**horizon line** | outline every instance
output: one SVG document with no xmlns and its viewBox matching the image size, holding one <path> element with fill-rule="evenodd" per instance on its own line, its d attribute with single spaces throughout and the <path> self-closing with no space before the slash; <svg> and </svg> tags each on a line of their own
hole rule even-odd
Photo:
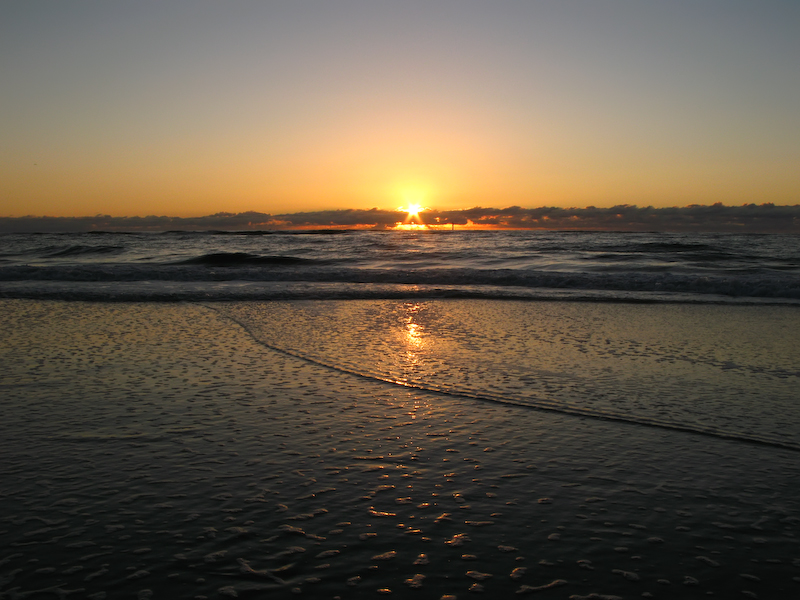
<svg viewBox="0 0 800 600">
<path fill-rule="evenodd" d="M 544 206 L 533 208 L 510 206 L 505 208 L 477 207 L 461 209 L 426 209 L 415 216 L 420 222 L 416 224 L 403 217 L 408 211 L 396 209 L 356 209 L 350 208 L 274 214 L 255 211 L 217 213 L 195 217 L 157 215 L 137 216 L 114 216 L 98 214 L 93 216 L 0 216 L 0 233 L 41 233 L 105 231 L 205 231 L 222 230 L 229 231 L 330 229 L 391 230 L 395 229 L 528 230 L 673 232 L 707 231 L 712 232 L 773 233 L 800 233 L 800 205 L 753 204 L 727 205 L 718 202 L 710 205 L 692 204 L 684 206 L 659 207 L 622 204 L 604 208 L 589 206 L 581 208 Z"/>
</svg>

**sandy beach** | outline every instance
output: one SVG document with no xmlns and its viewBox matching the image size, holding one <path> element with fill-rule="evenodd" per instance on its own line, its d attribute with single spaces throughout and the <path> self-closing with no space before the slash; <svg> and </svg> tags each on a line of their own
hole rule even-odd
<svg viewBox="0 0 800 600">
<path fill-rule="evenodd" d="M 800 456 L 794 451 L 710 436 L 496 404 L 393 385 L 337 371 L 267 348 L 222 313 L 200 304 L 117 304 L 0 300 L 0 473 L 0 597 L 7 598 L 372 598 L 382 596 L 426 598 L 509 597 L 528 594 L 543 598 L 788 598 L 800 593 Z"/>
</svg>

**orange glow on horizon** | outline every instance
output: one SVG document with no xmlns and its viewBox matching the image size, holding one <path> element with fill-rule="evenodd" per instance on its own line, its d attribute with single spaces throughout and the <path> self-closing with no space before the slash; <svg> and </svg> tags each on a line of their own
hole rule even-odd
<svg viewBox="0 0 800 600">
<path fill-rule="evenodd" d="M 398 207 L 398 211 L 405 212 L 408 214 L 405 220 L 406 223 L 412 223 L 416 219 L 419 223 L 423 223 L 419 214 L 419 213 L 429 208 L 423 206 L 419 203 L 415 202 L 413 203 L 409 202 L 406 207 Z"/>
<path fill-rule="evenodd" d="M 391 229 L 395 230 L 406 231 L 413 231 L 428 230 L 429 226 L 423 223 L 398 222 Z"/>
</svg>

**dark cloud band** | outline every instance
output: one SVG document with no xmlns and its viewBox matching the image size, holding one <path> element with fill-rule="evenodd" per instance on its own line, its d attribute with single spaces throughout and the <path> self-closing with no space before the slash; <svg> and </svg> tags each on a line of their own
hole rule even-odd
<svg viewBox="0 0 800 600">
<path fill-rule="evenodd" d="M 501 209 L 479 207 L 457 210 L 428 210 L 420 215 L 423 222 L 431 227 L 468 226 L 491 228 L 606 231 L 725 232 L 758 233 L 800 233 L 800 205 L 780 206 L 771 204 L 731 206 L 718 204 L 662 208 L 621 205 L 608 208 L 562 208 L 554 207 L 524 208 L 515 206 Z M 223 213 L 193 218 L 159 216 L 127 217 L 96 216 L 92 217 L 0 217 L 0 232 L 13 233 L 50 232 L 118 231 L 220 230 L 225 231 L 357 228 L 389 229 L 405 219 L 406 212 L 372 209 L 368 210 L 336 210 L 273 215 L 259 212 Z"/>
</svg>

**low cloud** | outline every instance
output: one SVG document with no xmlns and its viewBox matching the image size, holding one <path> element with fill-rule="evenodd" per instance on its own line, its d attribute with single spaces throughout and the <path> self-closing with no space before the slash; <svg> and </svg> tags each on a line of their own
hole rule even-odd
<svg viewBox="0 0 800 600">
<path fill-rule="evenodd" d="M 718 203 L 711 205 L 692 205 L 684 207 L 657 208 L 622 205 L 609 208 L 562 208 L 554 207 L 524 208 L 515 206 L 501 209 L 479 207 L 450 211 L 428 210 L 420 214 L 423 223 L 433 228 L 452 226 L 482 228 L 606 231 L 721 232 L 764 233 L 800 233 L 800 205 L 778 206 L 772 204 L 729 206 Z M 209 230 L 234 231 L 369 228 L 378 230 L 389 229 L 406 219 L 406 212 L 372 209 L 368 210 L 335 210 L 273 215 L 259 212 L 223 213 L 193 218 L 158 216 L 134 217 L 115 217 L 98 215 L 93 217 L 0 217 L 0 233 L 118 231 L 204 231 Z"/>
<path fill-rule="evenodd" d="M 630 205 L 620 205 L 609 208 L 570 208 L 544 207 L 531 209 L 518 207 L 512 207 L 500 210 L 477 208 L 460 211 L 454 217 L 467 217 L 473 224 L 509 228 L 563 230 L 635 231 L 698 232 L 800 233 L 800 205 L 788 206 L 777 206 L 772 204 L 728 206 L 719 203 L 711 205 L 692 205 L 684 207 L 655 208 Z"/>
</svg>

